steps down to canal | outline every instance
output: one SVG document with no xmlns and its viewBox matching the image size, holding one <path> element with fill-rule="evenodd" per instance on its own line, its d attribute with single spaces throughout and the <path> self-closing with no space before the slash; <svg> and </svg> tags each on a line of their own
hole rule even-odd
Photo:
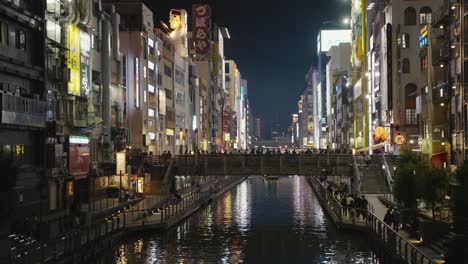
<svg viewBox="0 0 468 264">
<path fill-rule="evenodd" d="M 387 193 L 389 190 L 386 182 L 385 173 L 383 169 L 382 170 L 382 165 L 377 163 L 378 162 L 374 162 L 367 166 L 360 167 L 361 179 L 362 193 L 369 194 L 376 194 Z"/>
</svg>

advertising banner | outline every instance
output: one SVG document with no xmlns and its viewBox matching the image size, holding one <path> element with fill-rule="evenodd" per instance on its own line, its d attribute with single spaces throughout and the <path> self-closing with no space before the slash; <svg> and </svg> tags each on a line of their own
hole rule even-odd
<svg viewBox="0 0 468 264">
<path fill-rule="evenodd" d="M 77 179 L 86 178 L 88 174 L 89 166 L 89 144 L 78 144 L 70 143 L 69 148 L 70 155 L 69 156 L 69 173 Z"/>
<path fill-rule="evenodd" d="M 66 28 L 66 38 L 67 58 L 67 66 L 70 71 L 70 78 L 68 84 L 68 93 L 73 95 L 80 96 L 80 36 L 80 32 L 79 28 L 74 25 L 70 23 L 67 23 Z"/>
<path fill-rule="evenodd" d="M 81 72 L 80 77 L 81 75 L 80 85 L 81 83 L 80 89 L 80 93 L 82 97 L 87 97 L 89 93 L 90 89 L 90 60 L 89 62 L 90 57 L 91 45 L 90 36 L 87 32 L 80 31 L 80 64 Z"/>
<path fill-rule="evenodd" d="M 211 36 L 210 38 L 211 28 L 211 11 L 209 5 L 205 4 L 193 4 L 192 7 L 192 21 L 193 39 L 196 49 L 196 54 L 207 54 L 210 49 L 210 42 Z"/>
</svg>

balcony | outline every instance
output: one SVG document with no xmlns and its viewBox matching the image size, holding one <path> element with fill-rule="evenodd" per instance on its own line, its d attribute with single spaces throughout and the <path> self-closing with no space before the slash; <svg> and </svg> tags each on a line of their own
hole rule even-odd
<svg viewBox="0 0 468 264">
<path fill-rule="evenodd" d="M 46 114 L 46 102 L 41 100 L 0 93 L 0 98 L 1 120 L 0 118 L 2 124 L 7 124 L 25 126 L 43 128 L 45 128 Z"/>
<path fill-rule="evenodd" d="M 435 27 L 439 27 L 442 25 L 447 25 L 451 22 L 450 11 L 450 0 L 443 0 L 443 2 L 439 9 L 434 11 L 432 17 L 432 26 Z"/>
<path fill-rule="evenodd" d="M 445 40 L 441 45 L 437 47 L 437 46 L 433 48 L 433 65 L 441 64 L 443 62 L 450 59 L 450 42 L 449 40 Z"/>
</svg>

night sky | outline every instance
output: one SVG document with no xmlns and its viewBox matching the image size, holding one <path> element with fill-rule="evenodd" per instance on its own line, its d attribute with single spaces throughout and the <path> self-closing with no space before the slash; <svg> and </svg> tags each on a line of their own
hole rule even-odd
<svg viewBox="0 0 468 264">
<path fill-rule="evenodd" d="M 297 110 L 297 102 L 305 86 L 304 77 L 311 65 L 316 63 L 316 37 L 319 29 L 338 27 L 333 25 L 323 26 L 321 22 L 334 20 L 339 21 L 344 17 L 349 17 L 350 7 L 350 0 L 290 0 L 286 1 L 238 0 L 211 0 L 205 1 L 183 0 L 144 0 L 147 5 L 153 12 L 158 26 L 161 19 L 167 22 L 170 8 L 185 9 L 189 12 L 190 21 L 191 4 L 201 2 L 210 4 L 214 20 L 217 24 L 228 28 L 231 36 L 230 40 L 225 41 L 225 59 L 234 59 L 244 78 L 248 80 L 248 95 L 255 115 L 262 118 L 262 128 L 265 132 L 269 130 L 270 125 L 279 114 L 281 124 L 285 129 L 290 123 L 290 115 Z"/>
</svg>

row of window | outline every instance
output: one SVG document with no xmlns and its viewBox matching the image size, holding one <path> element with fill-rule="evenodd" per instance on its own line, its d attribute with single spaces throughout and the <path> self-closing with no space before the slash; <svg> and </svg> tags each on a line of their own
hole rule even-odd
<svg viewBox="0 0 468 264">
<path fill-rule="evenodd" d="M 416 9 L 412 7 L 409 7 L 404 10 L 404 25 L 407 26 L 412 26 L 417 25 L 417 13 Z M 431 8 L 427 7 L 423 7 L 420 9 L 419 16 L 419 24 L 422 25 L 430 24 L 432 19 L 432 12 Z"/>
<path fill-rule="evenodd" d="M 25 30 L 19 29 L 9 28 L 9 24 L 0 21 L 0 45 L 9 46 L 13 43 L 11 43 L 12 39 L 14 42 L 14 47 L 20 50 L 26 51 L 26 34 Z"/>
</svg>

